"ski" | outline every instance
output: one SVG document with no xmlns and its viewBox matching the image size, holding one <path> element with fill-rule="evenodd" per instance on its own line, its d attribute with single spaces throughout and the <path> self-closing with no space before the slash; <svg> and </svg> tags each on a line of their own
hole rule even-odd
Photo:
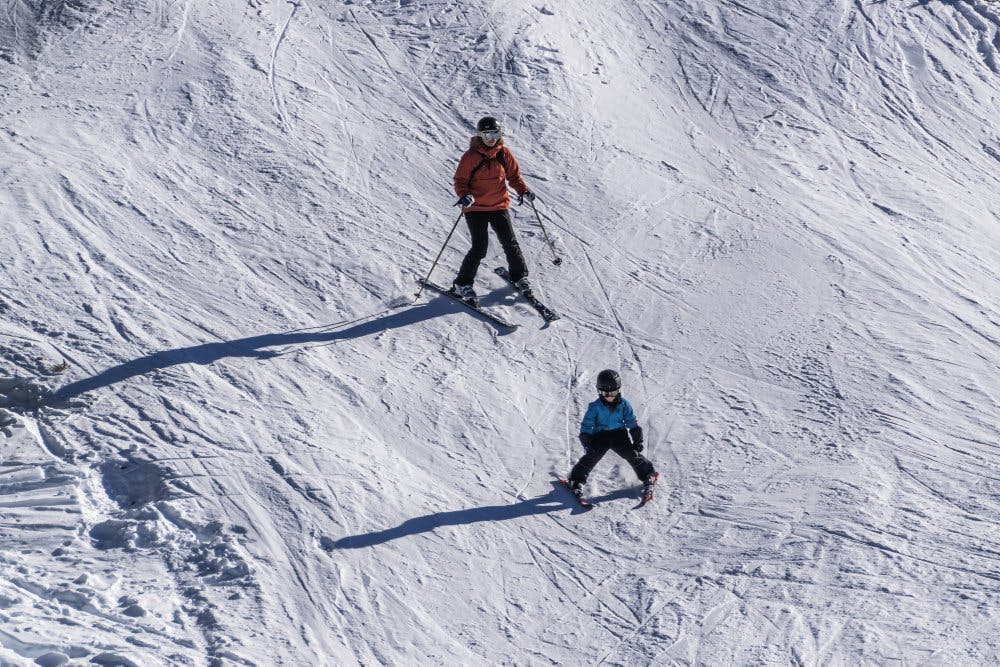
<svg viewBox="0 0 1000 667">
<path fill-rule="evenodd" d="M 569 481 L 565 479 L 560 478 L 559 481 L 571 494 L 578 504 L 583 507 L 589 509 L 593 507 L 593 504 L 586 498 L 582 496 L 578 496 L 574 493 Z"/>
<path fill-rule="evenodd" d="M 560 319 L 561 316 L 543 303 L 536 297 L 532 291 L 524 291 L 518 290 L 515 284 L 511 281 L 508 269 L 504 267 L 497 267 L 494 272 L 501 277 L 524 298 L 530 305 L 536 309 L 546 322 L 551 322 Z"/>
<path fill-rule="evenodd" d="M 491 321 L 503 327 L 512 329 L 516 329 L 517 325 L 512 323 L 497 315 L 477 305 L 475 305 L 461 298 L 448 289 L 426 279 L 420 279 L 419 283 L 436 291 L 448 297 L 474 311 Z"/>
<path fill-rule="evenodd" d="M 659 472 L 655 473 L 651 482 L 644 485 L 640 501 L 640 507 L 643 506 L 652 500 L 654 496 L 654 488 L 659 476 Z"/>
</svg>

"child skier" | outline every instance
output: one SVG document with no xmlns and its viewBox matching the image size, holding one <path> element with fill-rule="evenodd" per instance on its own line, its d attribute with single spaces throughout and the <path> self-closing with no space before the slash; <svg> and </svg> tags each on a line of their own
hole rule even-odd
<svg viewBox="0 0 1000 667">
<path fill-rule="evenodd" d="M 641 454 L 644 447 L 643 432 L 637 421 L 631 404 L 621 396 L 621 379 L 618 372 L 609 369 L 600 372 L 595 383 L 600 397 L 589 404 L 582 421 L 579 437 L 586 453 L 571 470 L 567 485 L 579 501 L 585 503 L 582 489 L 590 472 L 609 450 L 613 450 L 630 464 L 643 485 L 642 501 L 647 503 L 652 497 L 652 489 L 659 476 L 652 463 Z"/>
</svg>

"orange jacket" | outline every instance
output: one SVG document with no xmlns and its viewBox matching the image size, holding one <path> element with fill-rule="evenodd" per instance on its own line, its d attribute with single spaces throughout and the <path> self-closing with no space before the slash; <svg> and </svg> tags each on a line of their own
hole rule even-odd
<svg viewBox="0 0 1000 667">
<path fill-rule="evenodd" d="M 473 136 L 470 141 L 470 147 L 461 158 L 454 176 L 454 191 L 460 197 L 470 193 L 475 199 L 474 204 L 462 211 L 492 211 L 509 209 L 510 199 L 507 189 L 508 182 L 520 196 L 529 189 L 521 177 L 518 164 L 512 152 L 503 143 L 502 137 L 492 148 L 487 147 L 479 136 Z M 502 152 L 503 166 L 495 158 Z M 483 165 L 477 169 L 477 165 L 485 161 Z"/>
</svg>

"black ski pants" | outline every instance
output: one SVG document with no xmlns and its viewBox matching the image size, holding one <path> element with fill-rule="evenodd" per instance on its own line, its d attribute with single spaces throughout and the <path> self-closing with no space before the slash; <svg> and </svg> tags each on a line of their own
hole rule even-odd
<svg viewBox="0 0 1000 667">
<path fill-rule="evenodd" d="M 586 450 L 584 455 L 576 464 L 570 473 L 569 480 L 575 482 L 585 483 L 589 474 L 592 470 L 608 451 L 612 450 L 630 464 L 640 480 L 643 481 L 655 472 L 653 464 L 640 453 L 635 451 L 627 431 L 623 429 L 608 431 L 600 431 L 594 434 L 593 442 Z"/>
<path fill-rule="evenodd" d="M 528 273 L 523 255 L 515 236 L 509 211 L 505 209 L 497 211 L 471 211 L 464 214 L 471 235 L 472 245 L 462 263 L 455 283 L 461 285 L 472 285 L 480 264 L 487 254 L 489 241 L 488 232 L 490 226 L 494 230 L 505 254 L 511 279 L 515 282 Z"/>
</svg>

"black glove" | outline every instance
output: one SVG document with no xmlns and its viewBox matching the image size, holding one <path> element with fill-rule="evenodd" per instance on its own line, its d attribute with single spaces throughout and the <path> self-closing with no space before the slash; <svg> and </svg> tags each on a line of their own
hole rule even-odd
<svg viewBox="0 0 1000 667">
<path fill-rule="evenodd" d="M 474 197 L 470 194 L 466 194 L 455 203 L 455 206 L 458 206 L 464 209 L 470 207 L 475 201 Z"/>
<path fill-rule="evenodd" d="M 520 194 L 518 198 L 518 205 L 522 205 L 526 200 L 530 203 L 536 201 L 536 196 L 531 190 L 526 190 L 525 192 Z"/>
<path fill-rule="evenodd" d="M 585 452 L 589 450 L 592 444 L 593 440 L 593 435 L 588 433 L 579 433 L 579 439 L 584 448 Z"/>
<path fill-rule="evenodd" d="M 634 450 L 637 452 L 642 452 L 644 448 L 644 435 L 641 426 L 637 426 L 629 430 Z"/>
</svg>

